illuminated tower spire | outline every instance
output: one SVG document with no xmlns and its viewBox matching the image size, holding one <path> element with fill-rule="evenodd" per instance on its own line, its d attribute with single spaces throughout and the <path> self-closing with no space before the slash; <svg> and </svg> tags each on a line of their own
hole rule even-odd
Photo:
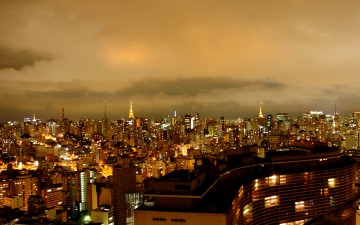
<svg viewBox="0 0 360 225">
<path fill-rule="evenodd" d="M 263 116 L 262 111 L 261 103 L 260 101 L 259 112 L 259 116 L 257 117 L 262 118 L 264 118 L 264 114 Z"/>
<path fill-rule="evenodd" d="M 134 119 L 133 109 L 132 100 L 130 102 L 130 106 L 129 119 Z"/>
</svg>

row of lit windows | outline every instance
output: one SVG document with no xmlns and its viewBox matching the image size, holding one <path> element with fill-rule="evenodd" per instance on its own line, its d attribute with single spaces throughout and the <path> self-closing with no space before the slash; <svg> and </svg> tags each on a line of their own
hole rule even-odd
<svg viewBox="0 0 360 225">
<path fill-rule="evenodd" d="M 279 204 L 279 196 L 275 195 L 274 196 L 266 197 L 264 200 L 265 208 L 267 208 L 280 205 Z M 309 202 L 302 201 L 299 201 L 295 202 L 295 211 L 297 212 L 304 211 L 305 209 L 305 204 L 312 204 Z M 251 216 L 252 214 L 252 203 L 245 205 L 243 209 L 243 216 L 246 217 Z M 333 205 L 335 201 L 334 199 L 335 198 L 331 196 L 330 199 L 330 205 Z M 239 213 L 239 208 L 236 213 L 237 216 Z"/>
<path fill-rule="evenodd" d="M 60 191 L 64 188 L 61 187 L 56 188 L 48 189 L 47 192 L 58 191 Z"/>
<path fill-rule="evenodd" d="M 255 179 L 254 182 L 254 190 L 258 190 L 260 186 L 272 186 L 283 185 L 287 183 L 286 175 L 272 175 L 274 176 L 267 177 L 263 180 Z M 265 182 L 266 183 L 261 183 L 261 182 Z"/>
<path fill-rule="evenodd" d="M 273 206 L 277 206 L 279 203 L 279 197 L 278 195 L 274 195 L 274 196 L 267 197 L 263 200 L 265 200 L 265 208 L 271 207 Z"/>
<path fill-rule="evenodd" d="M 267 177 L 263 180 L 255 179 L 254 182 L 254 190 L 258 190 L 262 181 L 263 183 L 265 180 L 265 186 L 272 186 L 283 185 L 287 183 L 286 175 L 272 175 L 274 176 Z M 328 181 L 328 186 L 329 188 L 333 188 L 336 187 L 336 179 L 334 178 L 329 178 Z M 307 184 L 306 180 L 312 180 L 314 175 L 311 173 L 305 172 L 304 175 L 304 183 Z M 263 184 L 264 186 L 264 183 Z"/>
<path fill-rule="evenodd" d="M 254 180 L 250 183 L 241 187 L 237 198 L 233 202 L 232 211 L 229 217 L 230 221 L 240 221 L 244 224 L 253 224 L 255 219 L 258 224 L 265 220 L 277 220 L 277 218 L 272 218 L 260 216 L 256 213 L 256 218 L 254 218 L 253 206 L 254 202 L 260 200 L 260 204 L 265 208 L 271 208 L 283 204 L 280 199 L 284 201 L 284 206 L 291 203 L 293 206 L 292 210 L 306 217 L 310 217 L 310 215 L 320 215 L 330 207 L 335 206 L 350 197 L 354 191 L 354 186 L 352 185 L 354 181 L 354 166 L 345 169 L 343 168 L 325 172 L 321 171 L 282 175 L 275 175 Z M 305 196 L 305 198 L 311 197 L 314 200 L 303 200 L 291 197 L 293 188 L 289 187 L 281 187 L 280 184 L 286 184 L 286 180 L 290 184 L 296 184 L 295 191 L 301 191 L 301 196 Z M 249 200 L 249 197 L 242 198 L 246 192 L 248 196 L 249 192 L 252 193 L 252 202 L 242 207 L 242 218 L 240 215 L 241 211 L 239 211 L 241 203 L 245 199 Z M 307 219 L 289 222 L 285 222 L 279 221 L 279 224 L 286 225 L 292 225 L 303 224 Z M 314 185 L 308 187 L 307 182 L 314 182 Z M 266 189 L 272 186 L 277 186 L 276 189 Z M 279 210 L 286 212 L 285 208 L 281 207 Z M 319 209 L 312 213 L 315 206 Z M 335 188 L 342 188 L 334 193 Z M 284 216 L 285 221 L 291 217 Z M 259 202 L 256 203 L 258 209 Z M 275 193 L 270 196 L 269 193 Z"/>
<path fill-rule="evenodd" d="M 329 188 L 322 188 L 320 189 L 319 190 L 319 194 L 325 197 L 327 197 L 329 194 Z M 260 198 L 258 198 L 262 196 L 262 192 L 260 191 L 255 191 L 251 194 L 253 194 L 253 201 L 260 200 Z M 274 199 L 274 196 L 270 196 L 272 197 L 267 197 L 265 198 L 265 202 L 270 201 L 268 202 L 273 202 L 275 201 L 270 199 Z M 239 197 L 241 194 L 240 192 Z"/>
</svg>

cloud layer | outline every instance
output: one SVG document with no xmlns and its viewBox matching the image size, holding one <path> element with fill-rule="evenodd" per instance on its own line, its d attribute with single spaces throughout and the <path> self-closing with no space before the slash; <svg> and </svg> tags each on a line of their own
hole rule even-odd
<svg viewBox="0 0 360 225">
<path fill-rule="evenodd" d="M 343 112 L 360 111 L 359 97 L 360 67 L 359 23 L 360 19 L 360 2 L 350 0 L 345 3 L 331 0 L 323 1 L 232 1 L 221 2 L 210 0 L 183 1 L 177 0 L 135 1 L 111 0 L 107 2 L 58 0 L 53 1 L 37 0 L 31 2 L 14 0 L 0 2 L 0 115 L 0 120 L 15 119 L 36 113 L 45 117 L 59 117 L 61 108 L 65 107 L 68 115 L 75 118 L 90 116 L 101 118 L 105 99 L 114 119 L 127 115 L 129 100 L 133 98 L 137 115 L 160 117 L 175 110 L 185 114 L 200 112 L 212 116 L 224 115 L 233 118 L 257 114 L 258 104 L 262 100 L 265 113 L 274 113 L 281 111 L 318 110 L 331 111 L 335 102 Z"/>
</svg>

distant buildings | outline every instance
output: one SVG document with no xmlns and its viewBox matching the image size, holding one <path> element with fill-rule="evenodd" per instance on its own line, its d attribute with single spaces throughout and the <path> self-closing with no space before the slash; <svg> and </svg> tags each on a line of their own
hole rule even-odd
<svg viewBox="0 0 360 225">
<path fill-rule="evenodd" d="M 167 223 L 198 224 L 278 224 L 300 224 L 322 214 L 347 200 L 354 193 L 353 184 L 354 164 L 344 153 L 356 155 L 360 144 L 359 113 L 354 113 L 347 117 L 339 114 L 327 115 L 315 110 L 292 119 L 286 112 L 272 115 L 265 115 L 260 104 L 258 114 L 251 118 L 232 120 L 210 118 L 201 118 L 199 114 L 167 115 L 159 119 L 139 118 L 134 115 L 132 100 L 128 118 L 109 121 L 106 115 L 106 104 L 103 120 L 85 119 L 74 121 L 65 118 L 63 110 L 61 119 L 48 119 L 44 121 L 34 118 L 18 122 L 0 122 L 0 209 L 23 213 L 28 217 L 43 221 L 69 222 L 92 221 L 109 225 L 128 224 L 163 224 Z M 313 150 L 317 148 L 321 150 L 328 149 L 320 153 Z M 296 193 L 297 198 L 288 193 Z M 8 220 L 0 217 L 1 222 Z"/>
</svg>

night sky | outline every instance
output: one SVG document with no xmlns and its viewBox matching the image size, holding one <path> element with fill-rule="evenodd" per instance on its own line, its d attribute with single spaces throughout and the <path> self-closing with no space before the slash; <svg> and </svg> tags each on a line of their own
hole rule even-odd
<svg viewBox="0 0 360 225">
<path fill-rule="evenodd" d="M 344 114 L 360 110 L 360 1 L 304 0 L 263 1 L 253 0 L 215 1 L 211 0 L 77 1 L 40 1 L 0 0 L 0 120 L 21 120 L 34 114 L 41 119 L 61 117 L 61 109 L 65 107 L 65 116 L 71 119 L 88 118 L 103 119 L 105 102 L 109 119 L 127 118 L 131 98 L 133 102 L 135 116 L 159 118 L 176 110 L 178 115 L 199 113 L 201 117 L 209 116 L 231 118 L 256 116 L 261 101 L 264 114 L 275 114 L 282 111 L 294 115 L 311 110 L 319 110 L 333 114 L 335 102 L 339 112 Z"/>
</svg>

